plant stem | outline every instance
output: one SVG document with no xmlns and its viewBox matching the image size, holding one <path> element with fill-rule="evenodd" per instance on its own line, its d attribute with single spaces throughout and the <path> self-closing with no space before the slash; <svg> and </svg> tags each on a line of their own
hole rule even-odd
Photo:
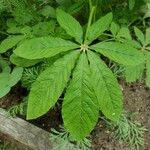
<svg viewBox="0 0 150 150">
<path fill-rule="evenodd" d="M 89 6 L 91 12 L 92 6 L 92 0 L 89 0 Z"/>
<path fill-rule="evenodd" d="M 0 31 L 0 34 L 9 35 L 9 34 L 2 31 Z"/>
<path fill-rule="evenodd" d="M 84 44 L 88 43 L 87 42 L 87 38 L 90 26 L 91 26 L 93 15 L 96 7 L 94 6 L 92 6 L 90 13 L 90 14 L 87 27 L 84 40 Z"/>
</svg>

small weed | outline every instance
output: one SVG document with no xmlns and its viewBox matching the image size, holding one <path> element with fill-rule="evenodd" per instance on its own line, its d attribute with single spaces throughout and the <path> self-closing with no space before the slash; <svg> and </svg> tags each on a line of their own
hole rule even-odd
<svg viewBox="0 0 150 150">
<path fill-rule="evenodd" d="M 76 142 L 70 135 L 66 130 L 64 127 L 60 127 L 60 131 L 54 130 L 56 129 L 51 129 L 50 137 L 50 141 L 55 144 L 53 144 L 53 149 L 56 150 L 90 150 L 91 148 L 91 142 L 90 140 L 86 138 L 79 142 Z"/>
<path fill-rule="evenodd" d="M 142 147 L 144 144 L 144 133 L 148 130 L 137 121 L 133 121 L 131 117 L 133 115 L 125 113 L 123 115 L 122 113 L 121 119 L 116 123 L 115 124 L 107 120 L 106 120 L 103 118 L 105 120 L 109 127 L 114 130 L 114 136 L 116 140 L 117 138 L 117 140 L 125 142 L 130 144 L 132 148 L 136 148 L 134 149 L 139 150 L 141 145 Z"/>
</svg>

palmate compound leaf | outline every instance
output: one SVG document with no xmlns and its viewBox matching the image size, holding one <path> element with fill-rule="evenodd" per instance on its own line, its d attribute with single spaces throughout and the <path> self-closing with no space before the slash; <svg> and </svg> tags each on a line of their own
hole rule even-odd
<svg viewBox="0 0 150 150">
<path fill-rule="evenodd" d="M 144 62 L 144 56 L 141 52 L 129 45 L 124 43 L 114 42 L 101 42 L 97 44 L 91 46 L 90 48 L 100 53 L 114 61 L 124 65 L 128 65 L 133 66 L 140 64 L 143 62 Z"/>
<path fill-rule="evenodd" d="M 98 100 L 99 106 L 99 108 L 103 113 L 106 117 L 114 121 L 118 121 L 122 112 L 122 109 L 123 105 L 122 100 L 123 98 L 122 93 L 116 78 L 115 77 L 112 72 L 99 57 L 98 55 L 93 53 L 92 51 L 88 51 L 88 56 L 90 64 L 91 73 L 91 78 L 93 79 L 91 82 L 93 86 L 94 90 Z"/>
<path fill-rule="evenodd" d="M 64 123 L 64 124 L 66 128 L 76 140 L 80 140 L 82 139 L 89 134 L 96 124 L 98 119 L 99 110 L 98 106 L 98 102 L 92 87 L 91 82 L 91 78 L 90 69 L 88 64 L 88 60 L 86 54 L 83 52 L 80 57 L 76 67 L 74 70 L 73 74 L 73 78 L 71 80 L 67 89 L 63 103 L 62 110 L 62 115 Z"/>
<path fill-rule="evenodd" d="M 61 9 L 57 9 L 57 20 L 61 27 L 65 29 L 68 34 L 76 39 L 77 42 L 81 44 L 83 40 L 83 31 L 81 26 L 79 22 L 70 15 L 62 10 Z"/>
<path fill-rule="evenodd" d="M 17 35 L 15 36 L 10 36 L 3 41 L 2 42 L 0 45 L 0 53 L 4 53 L 8 50 L 15 46 L 21 41 L 26 38 L 25 37 L 24 35 Z"/>
<path fill-rule="evenodd" d="M 110 13 L 106 14 L 106 15 L 102 17 L 91 26 L 90 26 L 88 34 L 88 39 L 89 43 L 90 43 L 97 38 L 105 31 L 108 29 L 112 21 L 113 16 L 112 13 Z"/>
<path fill-rule="evenodd" d="M 71 72 L 74 67 L 76 60 L 79 55 L 80 52 L 77 50 L 75 51 L 70 53 L 66 55 L 62 58 L 58 59 L 50 68 L 48 68 L 43 72 L 40 75 L 32 86 L 29 96 L 27 114 L 27 119 L 34 119 L 41 116 L 47 112 L 55 104 L 62 93 L 67 84 L 67 83 L 70 78 Z"/>
<path fill-rule="evenodd" d="M 51 57 L 56 55 L 62 52 L 65 52 L 69 50 L 75 49 L 79 47 L 80 46 L 72 42 L 64 40 L 60 38 L 46 37 L 39 37 L 41 38 L 36 38 L 28 40 L 27 40 L 17 47 L 14 51 L 15 54 L 20 57 L 27 59 L 38 59 Z"/>
</svg>

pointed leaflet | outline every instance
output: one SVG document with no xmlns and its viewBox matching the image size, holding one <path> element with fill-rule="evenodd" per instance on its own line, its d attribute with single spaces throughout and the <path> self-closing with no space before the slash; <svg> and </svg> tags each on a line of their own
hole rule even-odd
<svg viewBox="0 0 150 150">
<path fill-rule="evenodd" d="M 147 28 L 146 31 L 146 38 L 145 45 L 149 45 L 150 43 L 150 28 Z"/>
<path fill-rule="evenodd" d="M 108 14 L 102 17 L 91 26 L 90 27 L 88 34 L 88 38 L 89 42 L 90 43 L 97 38 L 105 31 L 108 29 L 112 21 L 113 15 L 112 17 L 112 13 L 108 13 Z"/>
<path fill-rule="evenodd" d="M 121 28 L 118 33 L 117 35 L 118 39 L 119 37 L 124 38 L 130 40 L 132 41 L 130 42 L 133 42 L 132 37 L 130 33 L 130 29 L 129 31 L 128 27 L 121 27 Z"/>
<path fill-rule="evenodd" d="M 128 0 L 129 5 L 129 9 L 132 10 L 134 8 L 135 4 L 135 0 Z"/>
<path fill-rule="evenodd" d="M 0 98 L 1 98 L 7 94 L 8 94 L 11 89 L 9 85 L 9 80 L 10 74 L 7 72 L 2 72 L 4 73 L 0 73 Z"/>
<path fill-rule="evenodd" d="M 79 47 L 78 45 L 69 41 L 64 40 L 60 38 L 46 37 L 39 37 L 41 38 L 36 38 L 29 40 L 27 40 L 19 46 L 14 51 L 15 54 L 20 57 L 28 59 L 38 59 L 51 57 L 56 55 L 62 52 L 64 52 L 70 50 L 75 49 Z"/>
<path fill-rule="evenodd" d="M 134 27 L 134 31 L 136 36 L 141 43 L 144 44 L 145 40 L 145 37 L 141 30 L 136 27 Z"/>
<path fill-rule="evenodd" d="M 21 41 L 26 38 L 22 35 L 18 35 L 16 36 L 10 36 L 4 40 L 2 42 L 0 45 L 0 53 L 3 53 L 15 46 Z"/>
<path fill-rule="evenodd" d="M 86 54 L 83 52 L 79 59 L 78 63 L 73 73 L 73 77 L 70 83 L 65 96 L 62 108 L 62 113 L 64 124 L 67 129 L 76 140 L 80 140 L 87 136 L 91 131 L 97 123 L 99 110 L 97 106 L 98 102 L 94 94 L 94 92 L 91 85 L 91 80 L 90 71 Z"/>
<path fill-rule="evenodd" d="M 99 57 L 99 56 L 90 51 L 88 51 L 88 56 L 90 64 L 90 68 L 92 73 L 91 78 L 95 79 L 91 81 L 99 103 L 99 107 L 100 109 L 106 117 L 114 121 L 117 121 L 119 118 L 122 112 L 122 99 L 123 99 L 121 90 L 117 81 L 115 77 L 111 71 Z"/>
<path fill-rule="evenodd" d="M 21 67 L 15 67 L 10 75 L 9 85 L 12 87 L 13 86 L 16 84 L 17 84 L 17 82 L 21 79 L 23 71 L 23 68 Z"/>
<path fill-rule="evenodd" d="M 144 71 L 145 65 L 146 64 L 142 63 L 136 66 L 126 66 L 125 69 L 125 73 L 126 81 L 129 82 L 134 82 L 142 78 L 143 73 Z"/>
<path fill-rule="evenodd" d="M 17 56 L 13 53 L 10 57 L 11 64 L 12 63 L 16 65 L 16 66 L 25 67 L 29 67 L 34 65 L 42 61 L 42 59 L 37 59 L 31 60 L 23 58 Z"/>
<path fill-rule="evenodd" d="M 119 31 L 120 27 L 117 23 L 113 22 L 112 21 L 110 28 L 110 30 L 114 37 L 115 36 L 116 36 Z"/>
<path fill-rule="evenodd" d="M 83 40 L 83 31 L 81 26 L 79 22 L 70 15 L 62 10 L 61 9 L 57 9 L 57 19 L 61 27 L 64 28 L 69 35 L 75 38 L 77 42 L 81 44 Z"/>
<path fill-rule="evenodd" d="M 117 42 L 101 42 L 97 44 L 91 46 L 90 48 L 96 51 L 113 60 L 116 62 L 117 62 L 124 65 L 136 65 L 142 63 L 144 61 L 144 57 L 142 53 L 129 45 Z"/>
<path fill-rule="evenodd" d="M 71 72 L 74 67 L 75 63 L 76 60 L 79 54 L 79 51 L 75 51 L 66 55 L 62 58 L 57 60 L 50 68 L 48 68 L 43 72 L 42 72 L 33 85 L 31 89 L 31 91 L 29 95 L 28 105 L 27 114 L 27 119 L 34 119 L 44 114 L 56 103 L 58 99 L 61 95 L 64 89 L 65 88 L 70 77 Z"/>
<path fill-rule="evenodd" d="M 149 88 L 150 86 L 150 52 L 148 50 L 145 55 L 146 57 L 146 84 Z"/>
</svg>

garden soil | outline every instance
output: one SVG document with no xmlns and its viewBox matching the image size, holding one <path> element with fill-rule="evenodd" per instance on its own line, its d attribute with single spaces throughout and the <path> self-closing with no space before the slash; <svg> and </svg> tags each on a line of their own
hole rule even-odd
<svg viewBox="0 0 150 150">
<path fill-rule="evenodd" d="M 150 89 L 146 88 L 145 87 L 142 83 L 137 83 L 130 85 L 125 84 L 127 83 L 121 82 L 122 88 L 124 95 L 124 107 L 127 112 L 137 112 L 138 114 L 134 116 L 134 119 L 138 121 L 148 129 L 150 129 Z M 103 121 L 100 121 L 95 128 L 91 135 L 92 141 L 92 150 L 131 150 L 131 147 L 126 143 L 124 143 L 120 141 L 115 140 L 114 135 L 113 137 L 113 132 L 110 131 L 108 127 L 107 128 Z M 50 128 L 54 128 L 55 126 L 56 130 L 61 122 L 62 122 L 59 105 L 56 109 L 43 116 L 43 117 L 36 120 L 30 122 L 46 130 L 50 131 Z M 19 102 L 25 94 L 24 90 L 22 90 L 19 88 L 15 88 L 8 96 L 1 100 L 0 101 L 0 107 L 5 108 L 7 108 Z M 150 150 L 150 136 L 149 132 L 145 132 L 145 144 L 144 146 L 139 149 L 141 150 Z M 0 137 L 1 141 L 2 137 Z M 20 149 L 21 148 L 17 149 L 20 150 Z"/>
</svg>

